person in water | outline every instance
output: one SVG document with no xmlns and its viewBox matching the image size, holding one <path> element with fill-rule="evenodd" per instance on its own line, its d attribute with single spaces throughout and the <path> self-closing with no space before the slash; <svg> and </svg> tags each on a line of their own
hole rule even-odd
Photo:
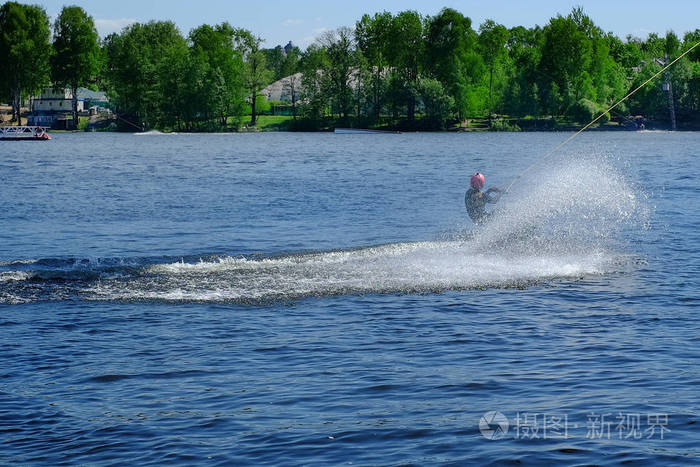
<svg viewBox="0 0 700 467">
<path fill-rule="evenodd" d="M 483 174 L 477 172 L 472 175 L 470 182 L 471 188 L 465 193 L 465 204 L 468 215 L 475 224 L 479 224 L 487 221 L 490 215 L 486 210 L 486 203 L 496 203 L 500 198 L 502 192 L 499 188 L 493 187 L 482 193 L 481 191 L 485 182 L 485 178 Z"/>
</svg>

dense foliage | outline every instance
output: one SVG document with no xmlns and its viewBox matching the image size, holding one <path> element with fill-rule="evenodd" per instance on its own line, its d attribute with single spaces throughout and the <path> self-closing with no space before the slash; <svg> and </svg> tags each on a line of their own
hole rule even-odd
<svg viewBox="0 0 700 467">
<path fill-rule="evenodd" d="M 261 40 L 245 30 L 237 29 L 226 23 L 214 26 L 204 25 L 192 30 L 186 40 L 172 22 L 150 22 L 128 26 L 119 34 L 112 34 L 103 41 L 107 65 L 103 73 L 103 80 L 123 122 L 133 125 L 136 121 L 145 128 L 156 127 L 192 131 L 221 130 L 232 124 L 238 127 L 242 114 L 252 113 L 252 124 L 255 124 L 257 96 L 260 90 L 269 81 L 264 52 L 260 47 Z"/>
<path fill-rule="evenodd" d="M 305 115 L 309 121 L 323 124 L 322 115 L 338 124 L 362 123 L 407 128 L 436 128 L 474 118 L 488 118 L 493 129 L 518 128 L 507 121 L 539 123 L 544 128 L 588 123 L 668 63 L 700 40 L 700 30 L 685 35 L 681 41 L 672 31 L 662 38 L 652 34 L 644 41 L 629 36 L 624 42 L 610 33 L 605 33 L 578 7 L 566 16 L 557 15 L 543 27 L 509 29 L 491 20 L 486 21 L 475 31 L 469 18 L 447 7 L 434 17 L 422 17 L 417 12 L 408 11 L 393 15 L 387 12 L 363 16 L 356 24 L 352 46 L 347 48 L 347 33 L 329 34 L 303 54 L 301 61 L 314 64 L 304 68 Z M 612 115 L 623 125 L 649 121 L 662 126 L 669 125 L 671 101 L 680 127 L 697 128 L 700 123 L 700 75 L 699 46 L 670 70 L 615 110 Z M 348 118 L 347 98 L 353 96 L 356 123 Z M 343 87 L 333 78 L 323 85 L 323 77 L 339 75 L 346 79 Z M 599 122 L 606 122 L 612 117 L 605 113 Z M 662 89 L 663 82 L 669 82 L 671 91 Z"/>
<path fill-rule="evenodd" d="M 49 18 L 41 7 L 20 4 L 16 2 L 6 2 L 0 8 L 0 99 L 11 102 L 13 113 L 13 117 L 19 124 L 21 98 L 38 92 L 44 84 L 48 83 L 49 75 L 49 58 L 51 54 Z"/>
<path fill-rule="evenodd" d="M 249 125 L 255 125 L 257 116 L 272 106 L 259 94 L 264 85 L 284 78 L 283 88 L 293 101 L 289 105 L 297 128 L 316 129 L 331 125 L 386 126 L 401 128 L 442 128 L 476 118 L 486 119 L 492 129 L 508 129 L 534 122 L 534 128 L 551 128 L 590 121 L 700 40 L 700 30 L 686 33 L 681 40 L 672 31 L 663 37 L 651 34 L 644 40 L 628 36 L 624 41 L 602 30 L 578 7 L 566 16 L 556 15 L 545 26 L 508 28 L 488 19 L 476 29 L 469 18 L 449 7 L 427 18 L 414 11 L 365 15 L 353 27 L 326 32 L 304 51 L 292 46 L 263 49 L 261 38 L 226 23 L 196 27 L 185 37 L 172 22 L 135 23 L 99 42 L 91 19 L 80 7 L 65 7 L 55 22 L 51 48 L 48 16 L 40 7 L 7 2 L 0 7 L 0 100 L 9 99 L 18 115 L 20 98 L 35 94 L 43 86 L 99 86 L 107 91 L 123 125 L 193 131 L 232 129 L 242 126 L 245 115 L 250 115 Z M 672 106 L 680 128 L 700 127 L 700 47 L 696 48 L 667 72 L 603 118 L 625 124 L 646 121 L 669 127 Z"/>
<path fill-rule="evenodd" d="M 75 6 L 64 7 L 55 22 L 53 47 L 55 52 L 51 58 L 51 77 L 55 86 L 70 86 L 72 93 L 73 127 L 78 128 L 77 94 L 79 86 L 88 86 L 100 69 L 100 55 L 99 38 L 93 20 L 82 8 Z"/>
</svg>

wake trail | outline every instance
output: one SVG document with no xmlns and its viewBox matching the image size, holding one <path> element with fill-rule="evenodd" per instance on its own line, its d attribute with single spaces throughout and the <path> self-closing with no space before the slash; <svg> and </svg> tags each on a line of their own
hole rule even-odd
<svg viewBox="0 0 700 467">
<path fill-rule="evenodd" d="M 628 182 L 606 157 L 580 157 L 575 160 L 553 165 L 533 179 L 524 179 L 502 200 L 492 221 L 472 232 L 456 232 L 439 241 L 407 242 L 348 249 L 259 257 L 216 255 L 178 260 L 165 258 L 84 260 L 18 260 L 0 264 L 0 303 L 21 303 L 42 300 L 70 300 L 256 303 L 316 296 L 379 293 L 416 293 L 471 289 L 521 287 L 542 281 L 570 279 L 628 271 L 641 261 L 625 245 L 626 231 L 644 229 L 650 217 L 645 195 Z"/>
</svg>

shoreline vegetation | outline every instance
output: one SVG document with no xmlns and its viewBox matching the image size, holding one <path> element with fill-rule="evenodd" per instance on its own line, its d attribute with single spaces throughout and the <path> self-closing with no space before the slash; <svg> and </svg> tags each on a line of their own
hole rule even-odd
<svg viewBox="0 0 700 467">
<path fill-rule="evenodd" d="M 434 16 L 424 16 L 414 11 L 367 13 L 350 27 L 325 32 L 304 51 L 292 45 L 262 48 L 263 40 L 252 32 L 226 23 L 198 26 L 184 36 L 171 21 L 155 21 L 133 24 L 100 40 L 91 16 L 79 6 L 65 7 L 52 24 L 43 7 L 6 1 L 0 8 L 0 62 L 5 70 L 0 76 L 0 105 L 0 125 L 21 124 L 29 109 L 22 106 L 45 86 L 73 90 L 72 128 L 89 131 L 231 132 L 236 131 L 332 131 L 335 126 L 400 131 L 566 131 L 579 129 L 700 41 L 700 28 L 678 37 L 672 30 L 662 37 L 652 33 L 645 39 L 628 36 L 623 40 L 600 29 L 580 7 L 565 15 L 552 16 L 544 26 L 507 28 L 489 19 L 477 27 L 464 13 L 446 7 Z M 700 45 L 601 120 L 593 129 L 608 130 L 663 129 L 700 130 Z M 80 117 L 75 93 L 79 86 L 103 90 L 109 95 L 112 116 Z M 262 91 L 273 82 L 283 91 L 279 101 L 271 101 Z"/>
</svg>

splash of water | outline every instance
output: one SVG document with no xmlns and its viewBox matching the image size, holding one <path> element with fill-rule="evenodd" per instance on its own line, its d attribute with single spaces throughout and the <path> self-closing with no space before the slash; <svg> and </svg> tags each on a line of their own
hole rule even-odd
<svg viewBox="0 0 700 467">
<path fill-rule="evenodd" d="M 623 271 L 637 260 L 627 253 L 622 241 L 625 229 L 637 229 L 646 223 L 648 212 L 645 199 L 605 157 L 570 160 L 542 171 L 536 179 L 525 180 L 502 200 L 491 222 L 468 234 L 456 234 L 439 241 L 388 244 L 362 248 L 259 258 L 219 256 L 197 261 L 182 261 L 143 265 L 139 267 L 114 265 L 101 269 L 80 270 L 78 277 L 72 269 L 52 291 L 52 299 L 70 296 L 93 300 L 228 301 L 247 302 L 345 294 L 429 292 L 490 287 L 519 287 L 543 280 L 566 279 Z M 16 285 L 26 276 L 10 273 L 2 278 L 13 289 L 5 293 L 16 301 L 22 299 L 22 288 Z M 50 283 L 55 277 L 45 272 L 35 277 Z"/>
<path fill-rule="evenodd" d="M 514 254 L 584 254 L 591 251 L 605 251 L 624 248 L 625 238 L 624 231 L 631 229 L 639 230 L 647 228 L 650 214 L 646 197 L 642 190 L 633 186 L 615 166 L 609 157 L 580 155 L 550 165 L 535 175 L 531 174 L 522 180 L 506 195 L 493 215 L 493 220 L 478 231 L 474 241 L 486 248 L 492 244 L 497 244 Z"/>
<path fill-rule="evenodd" d="M 468 243 L 455 242 L 425 242 L 382 245 L 363 249 L 288 256 L 258 260 L 224 257 L 216 260 L 191 264 L 181 262 L 152 266 L 146 269 L 142 276 L 132 281 L 104 281 L 91 290 L 95 298 L 215 301 L 251 301 L 342 294 L 399 292 L 406 293 L 470 288 L 522 286 L 529 282 L 558 277 L 578 277 L 584 274 L 599 274 L 605 271 L 608 259 L 595 254 L 587 257 L 561 256 L 549 256 L 513 258 L 475 251 Z"/>
</svg>

